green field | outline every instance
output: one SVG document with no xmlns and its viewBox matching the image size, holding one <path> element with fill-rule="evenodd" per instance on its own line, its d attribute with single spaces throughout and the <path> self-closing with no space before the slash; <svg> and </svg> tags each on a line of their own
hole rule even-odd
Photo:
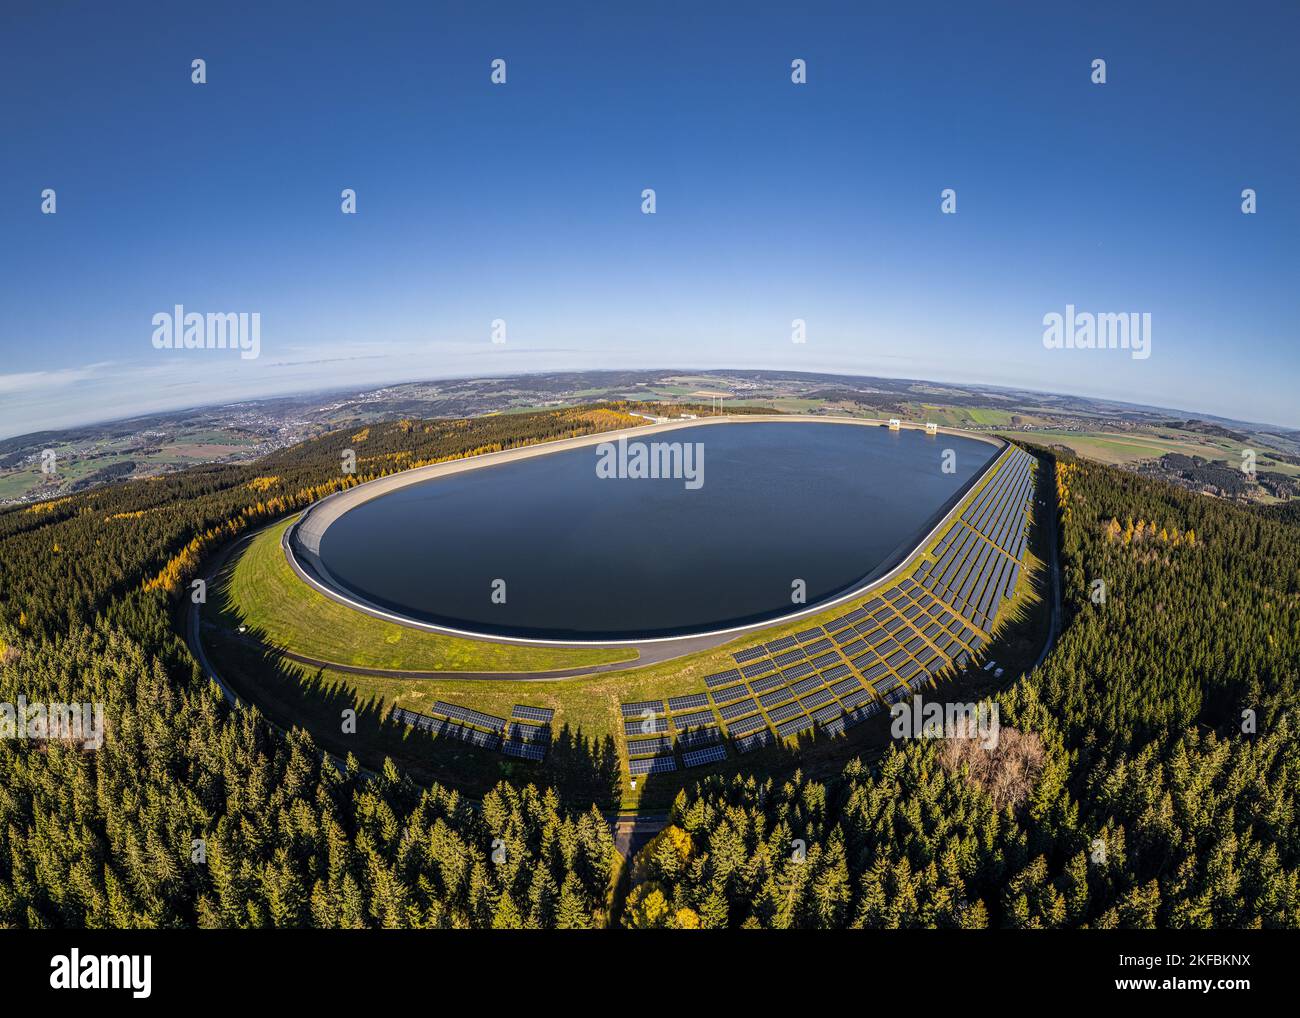
<svg viewBox="0 0 1300 1018">
<path fill-rule="evenodd" d="M 1141 431 L 1119 432 L 1035 431 L 1027 437 L 1046 445 L 1062 445 L 1070 448 L 1078 455 L 1111 465 L 1127 465 L 1147 460 L 1155 460 L 1168 453 L 1177 453 L 1236 466 L 1240 465 L 1243 445 L 1224 438 L 1196 435 L 1174 429 L 1149 429 Z M 1300 466 L 1273 460 L 1264 448 L 1256 446 L 1257 468 L 1291 474 L 1300 473 Z"/>
<path fill-rule="evenodd" d="M 583 677 L 544 681 L 424 679 L 361 675 L 298 664 L 274 652 L 277 647 L 327 661 L 395 668 L 486 668 L 478 658 L 518 649 L 437 636 L 375 620 L 330 601 L 301 583 L 284 562 L 278 541 L 287 521 L 260 533 L 224 571 L 210 604 L 217 620 L 203 635 L 211 659 L 226 680 L 283 726 L 302 725 L 333 753 L 351 753 L 375 768 L 386 755 L 425 779 L 447 782 L 475 796 L 503 777 L 549 783 L 626 811 L 666 808 L 680 789 L 709 773 L 788 773 L 798 768 L 811 775 L 836 773 L 850 755 L 873 757 L 891 742 L 885 717 L 857 726 L 836 740 L 809 736 L 745 756 L 732 755 L 714 767 L 639 779 L 633 790 L 625 767 L 626 751 L 620 703 L 703 691 L 703 676 L 732 666 L 730 652 L 825 622 L 845 611 L 842 605 L 814 617 L 746 635 L 723 646 L 659 664 Z M 545 764 L 525 763 L 449 740 L 432 738 L 385 721 L 393 704 L 425 713 L 438 698 L 507 718 L 514 703 L 554 708 L 556 740 Z M 1015 599 L 1002 607 L 988 654 L 1007 670 L 1001 684 L 980 670 L 949 680 L 943 694 L 976 699 L 1013 680 L 1034 661 L 1047 626 L 1043 527 L 1035 528 Z M 241 620 L 256 619 L 262 646 L 234 632 Z M 341 711 L 357 710 L 357 733 L 340 734 Z M 1040 476 L 1039 497 L 1050 502 L 1051 481 Z M 966 496 L 975 498 L 987 477 Z M 516 668 L 543 667 L 533 660 Z"/>
<path fill-rule="evenodd" d="M 636 651 L 626 648 L 549 648 L 492 643 L 433 633 L 374 618 L 329 599 L 301 581 L 291 569 L 281 549 L 280 538 L 292 519 L 261 531 L 234 551 L 219 573 L 212 590 L 204 622 L 236 637 L 239 625 L 261 643 L 325 662 L 379 669 L 427 671 L 520 671 L 553 670 L 635 659 Z"/>
</svg>

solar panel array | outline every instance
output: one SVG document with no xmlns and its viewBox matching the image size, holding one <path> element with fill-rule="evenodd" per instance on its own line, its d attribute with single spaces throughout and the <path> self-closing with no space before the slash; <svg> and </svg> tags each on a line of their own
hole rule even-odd
<svg viewBox="0 0 1300 1018">
<path fill-rule="evenodd" d="M 1001 469 L 981 491 L 935 548 L 936 563 L 926 562 L 917 573 L 923 587 L 973 625 L 986 632 L 990 630 L 1001 602 L 1012 596 L 1020 574 L 1028 533 L 1030 500 L 1033 486 L 1033 457 L 1015 447 L 1004 458 Z"/>
<path fill-rule="evenodd" d="M 549 746 L 551 730 L 549 724 L 523 724 L 443 701 L 436 701 L 429 715 L 395 706 L 389 716 L 392 720 L 431 734 L 441 739 L 450 739 L 523 759 L 539 761 L 544 759 Z M 540 708 L 529 708 L 540 712 L 536 716 L 553 717 L 553 711 Z"/>
<path fill-rule="evenodd" d="M 548 724 L 552 721 L 554 714 L 554 709 L 536 707 L 517 704 L 513 706 L 511 717 L 515 719 L 538 722 L 544 724 Z"/>
<path fill-rule="evenodd" d="M 727 757 L 718 715 L 736 719 L 757 709 L 748 686 L 742 680 L 742 670 L 738 668 L 707 675 L 704 680 L 706 691 L 669 697 L 666 710 L 662 701 L 645 701 L 621 704 L 629 761 L 629 771 L 632 776 L 669 772 L 677 769 L 678 753 L 684 766 L 689 767 L 721 761 Z M 759 728 L 766 727 L 761 715 L 755 715 Z M 772 671 L 775 667 L 769 660 L 761 671 Z M 758 655 L 767 653 L 760 648 Z M 742 729 L 747 722 L 740 720 Z"/>
<path fill-rule="evenodd" d="M 1033 480 L 1034 457 L 1011 446 L 990 472 L 987 481 L 912 577 L 861 603 L 827 623 L 733 653 L 734 667 L 704 677 L 705 692 L 671 697 L 666 711 L 662 700 L 622 705 L 628 737 L 645 737 L 643 712 L 651 711 L 658 756 L 637 758 L 634 773 L 654 773 L 644 769 L 648 760 L 667 761 L 658 769 L 673 770 L 676 758 L 662 746 L 667 738 L 687 768 L 725 758 L 725 747 L 718 744 L 723 728 L 736 751 L 744 754 L 816 727 L 829 735 L 838 735 L 934 682 L 946 670 L 962 670 L 985 646 L 1002 601 L 1013 595 L 1026 545 Z"/>
<path fill-rule="evenodd" d="M 438 700 L 431 710 L 432 714 L 495 732 L 499 734 L 504 733 L 507 724 L 505 719 L 468 708 Z"/>
</svg>

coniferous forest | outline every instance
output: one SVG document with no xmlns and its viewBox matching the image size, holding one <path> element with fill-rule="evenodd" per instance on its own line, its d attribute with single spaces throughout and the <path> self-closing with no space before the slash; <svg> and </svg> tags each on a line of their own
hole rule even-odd
<svg viewBox="0 0 1300 1018">
<path fill-rule="evenodd" d="M 943 739 L 903 742 L 874 770 L 852 761 L 834 782 L 709 781 L 676 802 L 672 825 L 643 853 L 623 921 L 634 926 L 863 927 L 1300 927 L 1300 715 L 1300 534 L 1295 525 L 1111 468 L 1071 459 L 1057 463 L 1066 618 L 1062 637 L 1042 667 L 1000 694 L 1001 744 L 991 760 L 976 760 Z"/>
<path fill-rule="evenodd" d="M 230 708 L 193 663 L 176 624 L 188 583 L 206 557 L 247 529 L 293 512 L 334 489 L 420 463 L 622 426 L 622 406 L 454 421 L 402 422 L 324 436 L 249 465 L 199 468 L 0 513 L 0 701 L 103 702 L 108 737 L 96 752 L 55 739 L 0 739 L 0 925 L 11 927 L 1006 927 L 1300 927 L 1300 753 L 1297 749 L 1300 655 L 1300 530 L 1293 514 L 1252 511 L 1099 465 L 1040 453 L 1057 475 L 1065 616 L 1059 641 L 1043 665 L 998 694 L 1003 736 L 996 754 L 977 759 L 948 740 L 901 741 L 870 765 L 852 760 L 834 780 L 710 779 L 678 797 L 668 825 L 633 862 L 621 894 L 610 824 L 591 803 L 561 801 L 552 790 L 501 785 L 477 803 L 443 787 L 419 787 L 390 764 L 377 774 L 321 754 L 304 732 L 275 729 L 252 708 Z M 347 449 L 356 452 L 356 473 L 339 471 Z"/>
</svg>

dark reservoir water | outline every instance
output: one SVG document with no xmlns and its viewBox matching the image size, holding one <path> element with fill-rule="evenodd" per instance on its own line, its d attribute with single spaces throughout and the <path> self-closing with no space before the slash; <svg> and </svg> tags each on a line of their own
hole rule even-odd
<svg viewBox="0 0 1300 1018">
<path fill-rule="evenodd" d="M 703 483 L 693 489 L 684 478 L 600 477 L 596 445 L 413 484 L 352 508 L 327 528 L 319 555 L 336 580 L 368 601 L 415 619 L 487 633 L 564 639 L 623 638 L 676 635 L 771 619 L 828 599 L 889 570 L 940 517 L 998 450 L 991 444 L 954 436 L 842 424 L 763 423 L 696 426 L 636 440 L 702 444 Z M 792 603 L 792 581 L 806 582 L 806 604 Z M 505 580 L 505 603 L 493 603 L 493 582 Z M 943 473 L 944 450 L 955 452 L 955 473 Z"/>
</svg>

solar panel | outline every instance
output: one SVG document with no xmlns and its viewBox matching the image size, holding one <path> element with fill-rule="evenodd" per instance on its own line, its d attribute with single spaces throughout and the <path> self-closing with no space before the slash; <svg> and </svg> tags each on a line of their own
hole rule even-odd
<svg viewBox="0 0 1300 1018">
<path fill-rule="evenodd" d="M 746 679 L 752 679 L 776 670 L 777 666 L 773 661 L 765 659 L 766 660 L 743 666 L 740 671 Z"/>
<path fill-rule="evenodd" d="M 852 674 L 847 664 L 839 663 L 828 669 L 823 674 L 823 678 L 828 682 L 834 682 Z"/>
<path fill-rule="evenodd" d="M 506 720 L 501 718 L 461 706 L 437 700 L 431 709 L 432 713 L 446 717 L 459 722 L 489 729 L 496 732 L 503 733 L 506 727 Z"/>
<path fill-rule="evenodd" d="M 767 710 L 794 699 L 795 694 L 790 687 L 783 687 L 766 693 L 759 697 L 759 701 L 763 708 Z"/>
<path fill-rule="evenodd" d="M 434 719 L 420 713 L 403 708 L 394 706 L 390 714 L 391 720 L 409 725 L 422 725 L 422 721 L 433 721 Z"/>
<path fill-rule="evenodd" d="M 549 725 L 534 725 L 512 722 L 509 731 L 509 738 L 514 741 L 521 741 L 533 743 L 542 742 L 549 742 L 551 738 L 551 729 Z"/>
<path fill-rule="evenodd" d="M 727 724 L 728 735 L 734 738 L 748 734 L 767 727 L 767 723 L 760 714 L 756 714 Z"/>
<path fill-rule="evenodd" d="M 816 627 L 797 632 L 794 637 L 800 642 L 805 643 L 814 640 L 823 635 L 822 631 L 820 627 Z"/>
<path fill-rule="evenodd" d="M 655 701 L 645 701 L 621 704 L 623 718 L 641 717 L 648 711 L 654 714 L 664 714 L 664 704 L 662 700 Z"/>
<path fill-rule="evenodd" d="M 866 652 L 852 659 L 853 665 L 860 671 L 865 671 L 879 661 L 879 655 L 873 650 L 867 650 Z"/>
<path fill-rule="evenodd" d="M 748 695 L 748 690 L 745 684 L 737 684 L 737 685 L 723 689 L 712 691 L 708 694 L 712 700 L 715 706 L 729 702 Z"/>
<path fill-rule="evenodd" d="M 512 710 L 511 718 L 535 721 L 543 723 L 551 722 L 555 713 L 553 709 L 515 704 Z"/>
<path fill-rule="evenodd" d="M 538 744 L 509 740 L 502 745 L 501 752 L 507 755 L 527 760 L 538 761 L 544 760 L 546 753 L 546 746 Z"/>
<path fill-rule="evenodd" d="M 723 721 L 728 721 L 741 717 L 758 709 L 757 703 L 751 696 L 744 700 L 724 706 L 719 711 Z"/>
<path fill-rule="evenodd" d="M 732 658 L 739 664 L 744 664 L 766 655 L 765 649 L 760 646 L 743 649 L 732 654 Z"/>
<path fill-rule="evenodd" d="M 735 740 L 734 745 L 738 752 L 742 754 L 748 753 L 771 744 L 775 741 L 775 734 L 769 729 L 765 727 L 761 730 Z"/>
<path fill-rule="evenodd" d="M 639 720 L 629 720 L 624 722 L 624 730 L 625 736 L 649 735 L 668 731 L 668 721 L 664 716 Z"/>
<path fill-rule="evenodd" d="M 803 698 L 800 703 L 805 710 L 811 711 L 833 700 L 833 695 L 829 689 L 823 688 Z"/>
<path fill-rule="evenodd" d="M 813 675 L 794 684 L 790 687 L 795 695 L 803 695 L 811 690 L 823 685 L 823 678 L 819 675 Z"/>
<path fill-rule="evenodd" d="M 773 723 L 780 723 L 802 713 L 802 708 L 797 701 L 792 701 L 784 705 L 775 708 L 768 711 L 768 718 Z"/>
<path fill-rule="evenodd" d="M 708 706 L 709 701 L 707 695 L 702 692 L 670 698 L 668 704 L 670 711 L 675 712 L 695 709 Z"/>
<path fill-rule="evenodd" d="M 832 720 L 822 723 L 821 728 L 826 735 L 834 737 L 843 733 L 846 727 L 843 716 L 841 715 Z"/>
<path fill-rule="evenodd" d="M 686 749 L 697 748 L 713 744 L 721 740 L 721 732 L 715 725 L 704 728 L 695 728 L 678 736 L 677 741 L 678 746 Z"/>
<path fill-rule="evenodd" d="M 811 716 L 814 720 L 820 724 L 827 722 L 839 716 L 842 712 L 842 708 L 838 702 L 832 702 L 814 711 Z"/>
<path fill-rule="evenodd" d="M 795 646 L 797 640 L 792 636 L 786 636 L 770 642 L 764 645 L 766 649 L 769 653 L 774 654 L 787 650 Z"/>
<path fill-rule="evenodd" d="M 706 710 L 688 714 L 675 715 L 673 721 L 675 728 L 679 731 L 683 731 L 689 728 L 693 728 L 716 724 L 712 711 Z"/>
<path fill-rule="evenodd" d="M 739 680 L 741 677 L 741 673 L 739 669 L 728 669 L 728 670 L 705 676 L 704 681 L 706 688 L 711 689 L 717 688 Z"/>
<path fill-rule="evenodd" d="M 812 673 L 813 669 L 812 665 L 805 661 L 782 670 L 781 674 L 786 681 L 793 681 L 803 677 Z"/>
<path fill-rule="evenodd" d="M 855 676 L 851 676 L 835 683 L 831 688 L 832 692 L 837 696 L 843 696 L 852 690 L 862 688 L 859 681 Z"/>
<path fill-rule="evenodd" d="M 874 680 L 872 684 L 877 693 L 882 695 L 890 690 L 899 686 L 901 681 L 897 676 L 891 673 Z"/>
<path fill-rule="evenodd" d="M 800 716 L 791 719 L 777 726 L 777 732 L 780 738 L 784 739 L 794 735 L 813 726 L 812 720 L 806 716 Z"/>
<path fill-rule="evenodd" d="M 760 679 L 749 682 L 749 687 L 752 692 L 756 694 L 760 694 L 784 685 L 787 681 L 783 675 L 778 672 Z"/>
<path fill-rule="evenodd" d="M 783 668 L 796 662 L 805 660 L 805 652 L 800 647 L 777 655 L 773 659 L 778 666 Z"/>
<path fill-rule="evenodd" d="M 833 644 L 829 637 L 823 637 L 807 645 L 804 649 L 807 654 L 811 657 L 815 657 L 831 649 Z"/>
<path fill-rule="evenodd" d="M 850 712 L 844 716 L 846 727 L 851 727 L 864 720 L 881 712 L 884 707 L 877 701 L 873 700 Z"/>
<path fill-rule="evenodd" d="M 677 769 L 676 760 L 671 756 L 651 757 L 629 761 L 629 770 L 631 774 L 638 775 L 671 772 Z"/>
<path fill-rule="evenodd" d="M 666 736 L 659 736 L 654 738 L 628 741 L 628 753 L 630 757 L 653 756 L 664 755 L 672 751 L 672 740 Z"/>
<path fill-rule="evenodd" d="M 722 744 L 712 747 L 694 750 L 683 754 L 683 763 L 685 767 L 689 768 L 717 762 L 726 759 L 726 748 Z"/>
</svg>

